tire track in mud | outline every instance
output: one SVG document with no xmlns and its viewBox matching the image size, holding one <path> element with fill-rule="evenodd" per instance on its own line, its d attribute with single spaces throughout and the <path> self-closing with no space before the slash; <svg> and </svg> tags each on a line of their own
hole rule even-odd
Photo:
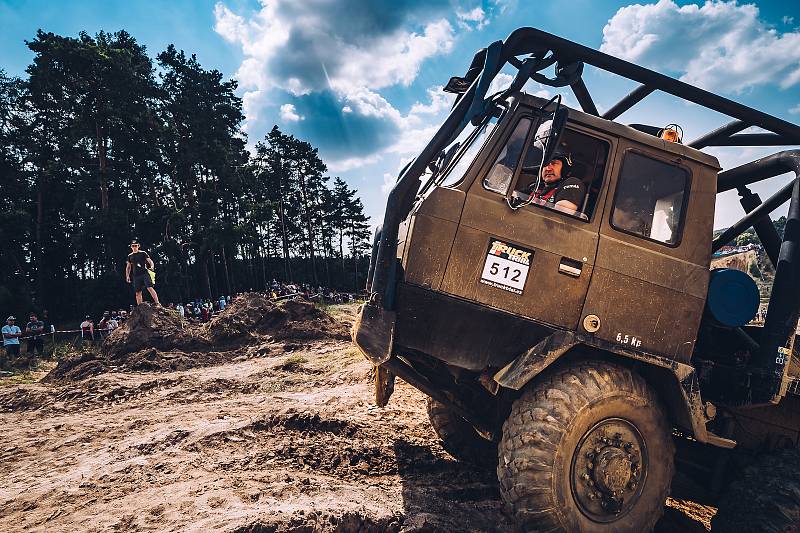
<svg viewBox="0 0 800 533">
<path fill-rule="evenodd" d="M 110 382 L 106 379 L 93 379 L 82 383 L 78 386 L 46 387 L 41 385 L 36 388 L 17 388 L 13 390 L 0 393 L 0 411 L 9 412 L 20 412 L 44 410 L 55 411 L 83 410 L 106 405 L 142 399 L 145 395 L 182 385 L 183 378 L 160 378 L 133 385 L 128 385 L 121 383 Z"/>
<path fill-rule="evenodd" d="M 0 436 L 0 474 L 6 482 L 0 489 L 0 530 L 196 530 L 249 532 L 408 532 L 513 531 L 500 502 L 496 474 L 460 464 L 444 453 L 428 423 L 422 394 L 400 381 L 387 409 L 373 407 L 368 363 L 346 343 L 336 339 L 298 344 L 261 344 L 244 348 L 241 356 L 217 365 L 154 373 L 107 373 L 74 382 L 0 389 L 0 423 L 9 430 Z M 669 508 L 666 515 L 682 528 L 663 527 L 657 531 L 697 531 L 682 509 Z"/>
</svg>

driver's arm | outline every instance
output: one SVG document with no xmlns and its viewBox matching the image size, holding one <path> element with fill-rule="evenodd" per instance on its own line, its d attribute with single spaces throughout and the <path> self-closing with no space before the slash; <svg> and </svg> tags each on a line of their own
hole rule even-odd
<svg viewBox="0 0 800 533">
<path fill-rule="evenodd" d="M 555 203 L 556 206 L 570 209 L 574 211 L 578 211 L 579 207 L 575 204 L 572 202 L 568 200 L 561 200 Z"/>
<path fill-rule="evenodd" d="M 586 192 L 586 188 L 582 181 L 575 177 L 567 177 L 559 187 L 556 193 L 555 202 L 555 206 L 566 208 L 575 211 L 579 211 L 580 206 L 583 202 Z"/>
</svg>

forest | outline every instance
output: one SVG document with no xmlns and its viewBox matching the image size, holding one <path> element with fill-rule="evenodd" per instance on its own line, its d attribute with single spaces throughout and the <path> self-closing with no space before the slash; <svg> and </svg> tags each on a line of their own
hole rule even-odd
<svg viewBox="0 0 800 533">
<path fill-rule="evenodd" d="M 241 98 L 236 94 L 237 84 L 171 44 L 152 59 L 145 48 L 125 31 L 68 37 L 40 31 L 26 44 L 35 56 L 21 79 L 0 71 L 0 311 L 7 314 L 47 310 L 53 319 L 71 318 L 133 303 L 131 289 L 123 278 L 130 240 L 136 237 L 155 260 L 159 296 L 163 303 L 264 289 L 273 278 L 354 291 L 364 286 L 369 257 L 370 227 L 357 192 L 338 177 L 331 177 L 315 146 L 275 128 L 248 148 Z"/>
</svg>

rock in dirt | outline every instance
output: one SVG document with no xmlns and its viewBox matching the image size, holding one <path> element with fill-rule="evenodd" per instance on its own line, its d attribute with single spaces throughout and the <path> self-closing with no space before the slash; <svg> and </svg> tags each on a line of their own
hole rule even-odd
<svg viewBox="0 0 800 533">
<path fill-rule="evenodd" d="M 349 340 L 348 326 L 310 303 L 297 300 L 291 300 L 277 304 L 257 293 L 247 293 L 238 296 L 220 313 L 206 324 L 195 324 L 183 319 L 174 311 L 144 303 L 137 307 L 123 326 L 114 331 L 103 343 L 99 351 L 87 349 L 60 361 L 58 366 L 43 380 L 47 382 L 75 381 L 113 370 L 150 372 L 184 370 L 195 367 L 218 364 L 239 356 L 243 346 L 267 342 L 293 342 L 319 340 Z"/>
</svg>

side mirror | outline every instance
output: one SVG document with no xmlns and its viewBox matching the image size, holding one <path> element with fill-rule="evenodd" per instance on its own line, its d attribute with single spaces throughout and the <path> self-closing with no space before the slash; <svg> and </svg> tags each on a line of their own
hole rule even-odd
<svg viewBox="0 0 800 533">
<path fill-rule="evenodd" d="M 542 162 L 549 162 L 559 146 L 560 138 L 567 122 L 568 114 L 568 109 L 559 105 L 554 112 L 544 115 L 543 120 L 536 132 L 533 144 L 543 152 Z"/>
<path fill-rule="evenodd" d="M 447 84 L 444 87 L 442 91 L 455 94 L 464 94 L 469 88 L 471 81 L 466 78 L 459 77 L 451 77 Z"/>
</svg>

